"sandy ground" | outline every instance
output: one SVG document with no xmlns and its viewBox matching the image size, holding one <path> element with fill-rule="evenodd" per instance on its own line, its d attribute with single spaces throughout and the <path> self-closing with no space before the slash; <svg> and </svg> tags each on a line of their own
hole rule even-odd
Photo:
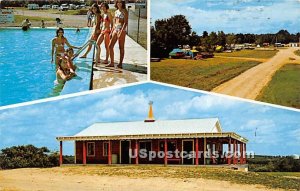
<svg viewBox="0 0 300 191">
<path fill-rule="evenodd" d="M 224 83 L 217 87 L 212 90 L 214 92 L 245 98 L 250 99 L 254 99 L 258 96 L 261 91 L 270 81 L 277 70 L 281 68 L 284 64 L 291 63 L 295 63 L 300 64 L 300 57 L 294 54 L 294 52 L 297 48 L 290 47 L 285 49 L 279 49 L 278 53 L 273 57 L 263 63 L 256 66 L 250 69 L 238 76 Z M 291 61 L 290 58 L 296 59 Z"/>
<path fill-rule="evenodd" d="M 221 191 L 225 190 L 238 191 L 244 190 L 259 191 L 268 191 L 273 189 L 266 189 L 265 187 L 257 185 L 247 185 L 233 184 L 229 182 L 203 179 L 199 179 L 189 178 L 185 179 L 153 177 L 149 178 L 133 178 L 122 176 L 110 176 L 79 174 L 70 174 L 65 172 L 63 168 L 56 167 L 58 168 L 40 169 L 36 168 L 28 169 L 24 169 L 6 170 L 0 171 L 0 190 L 26 190 L 30 191 L 41 190 L 57 191 L 74 190 L 92 190 L 109 191 L 120 190 L 124 191 L 128 190 L 133 191 L 153 191 L 151 190 L 164 191 L 168 190 L 177 191 L 187 190 L 208 191 Z"/>
</svg>

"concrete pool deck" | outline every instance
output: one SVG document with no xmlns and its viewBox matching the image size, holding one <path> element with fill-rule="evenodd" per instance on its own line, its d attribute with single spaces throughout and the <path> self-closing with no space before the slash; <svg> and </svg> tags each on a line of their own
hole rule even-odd
<svg viewBox="0 0 300 191">
<path fill-rule="evenodd" d="M 87 58 L 79 58 L 79 57 L 75 59 L 75 64 L 78 68 L 76 77 L 66 82 L 61 93 L 61 95 L 85 91 L 92 89 L 98 89 L 107 87 L 111 86 L 124 84 L 142 81 L 147 81 L 147 51 L 141 46 L 132 39 L 126 35 L 125 46 L 125 54 L 123 64 L 123 69 L 120 69 L 112 67 L 105 67 L 105 64 L 94 64 L 92 76 L 92 63 L 93 51 L 90 51 Z M 120 55 L 118 43 L 117 42 L 114 48 L 115 52 L 115 63 L 118 64 Z M 106 51 L 104 43 L 103 42 L 101 45 L 101 54 L 100 58 L 102 61 L 105 57 Z M 91 85 L 91 77 L 93 77 Z"/>
<path fill-rule="evenodd" d="M 93 89 L 97 89 L 110 86 L 116 85 L 136 82 L 143 81 L 147 80 L 147 51 L 141 46 L 132 39 L 126 35 L 125 46 L 125 54 L 123 64 L 123 69 L 118 69 L 111 67 L 107 67 L 103 64 L 96 64 L 94 67 L 93 85 Z M 117 42 L 114 48 L 115 56 L 115 63 L 119 63 L 120 54 L 118 42 Z M 106 50 L 103 42 L 101 45 L 101 60 L 105 59 Z"/>
</svg>

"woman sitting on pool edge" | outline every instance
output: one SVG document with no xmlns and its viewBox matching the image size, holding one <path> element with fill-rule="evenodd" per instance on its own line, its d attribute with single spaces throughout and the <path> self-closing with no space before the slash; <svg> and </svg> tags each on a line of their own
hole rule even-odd
<svg viewBox="0 0 300 191">
<path fill-rule="evenodd" d="M 53 63 L 53 56 L 55 51 L 55 63 L 57 67 L 58 61 L 58 57 L 60 57 L 64 56 L 65 50 L 65 43 L 68 47 L 72 48 L 76 48 L 78 49 L 81 47 L 76 47 L 71 45 L 68 41 L 67 38 L 64 37 L 64 32 L 63 28 L 58 28 L 56 31 L 56 36 L 52 41 L 52 52 L 51 50 L 52 56 L 51 63 Z"/>
</svg>

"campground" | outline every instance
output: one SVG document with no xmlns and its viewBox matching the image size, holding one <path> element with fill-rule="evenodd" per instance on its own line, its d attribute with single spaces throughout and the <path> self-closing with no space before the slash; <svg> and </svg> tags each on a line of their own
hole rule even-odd
<svg viewBox="0 0 300 191">
<path fill-rule="evenodd" d="M 214 58 L 203 59 L 199 60 L 179 59 L 164 59 L 159 62 L 151 62 L 151 79 L 157 81 L 193 88 L 245 98 L 249 99 L 258 100 L 263 96 L 265 87 L 268 87 L 273 77 L 278 70 L 287 63 L 294 64 L 300 64 L 300 57 L 296 55 L 297 51 L 297 48 L 291 47 L 283 47 L 285 48 L 271 49 L 267 49 L 261 48 L 253 50 L 244 50 L 228 53 L 213 53 L 215 54 Z M 293 102 L 297 101 L 298 97 L 295 101 L 291 100 L 281 100 L 280 102 L 287 106 L 295 107 Z M 287 97 L 287 99 L 293 99 L 300 94 L 299 89 L 297 91 L 293 91 L 291 96 Z M 267 101 L 276 104 L 281 104 L 276 101 Z M 299 70 L 299 67 L 295 67 L 295 70 Z M 293 85 L 290 89 L 294 89 Z M 279 98 L 281 93 L 278 93 Z M 289 81 L 293 79 L 286 79 Z"/>
</svg>

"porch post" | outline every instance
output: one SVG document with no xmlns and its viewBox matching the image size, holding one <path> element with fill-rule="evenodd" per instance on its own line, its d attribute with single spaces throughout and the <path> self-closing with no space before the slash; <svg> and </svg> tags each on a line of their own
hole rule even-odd
<svg viewBox="0 0 300 191">
<path fill-rule="evenodd" d="M 227 155 L 228 165 L 232 164 L 231 163 L 231 138 L 229 138 L 228 147 L 228 153 Z"/>
<path fill-rule="evenodd" d="M 135 141 L 135 145 L 136 155 L 137 155 L 135 159 L 135 164 L 139 164 L 139 153 L 138 140 Z"/>
<path fill-rule="evenodd" d="M 198 157 L 199 150 L 199 146 L 198 141 L 199 143 L 198 138 L 196 138 L 196 144 L 195 145 L 196 149 L 195 147 L 196 151 L 196 160 L 195 164 L 198 165 L 199 164 Z"/>
<path fill-rule="evenodd" d="M 108 165 L 111 165 L 112 163 L 112 158 L 111 145 L 111 140 L 109 140 L 108 143 Z"/>
<path fill-rule="evenodd" d="M 204 159 L 203 162 L 204 160 L 203 164 L 206 165 L 206 151 L 207 147 L 206 143 L 206 139 L 204 136 L 204 145 L 203 158 Z"/>
<path fill-rule="evenodd" d="M 240 142 L 240 164 L 243 164 L 243 144 L 244 143 Z"/>
<path fill-rule="evenodd" d="M 246 148 L 246 143 L 244 143 L 244 164 L 248 163 L 247 162 Z"/>
<path fill-rule="evenodd" d="M 233 164 L 236 164 L 236 140 L 232 141 L 234 142 L 233 145 Z"/>
<path fill-rule="evenodd" d="M 63 163 L 63 145 L 61 140 L 60 143 L 60 151 L 59 164 L 62 165 Z"/>
<path fill-rule="evenodd" d="M 164 139 L 164 164 L 166 167 L 168 162 L 167 159 L 167 139 Z"/>
<path fill-rule="evenodd" d="M 87 157 L 86 148 L 86 143 L 87 142 L 83 141 L 83 163 L 85 166 L 86 162 L 86 155 Z"/>
</svg>

